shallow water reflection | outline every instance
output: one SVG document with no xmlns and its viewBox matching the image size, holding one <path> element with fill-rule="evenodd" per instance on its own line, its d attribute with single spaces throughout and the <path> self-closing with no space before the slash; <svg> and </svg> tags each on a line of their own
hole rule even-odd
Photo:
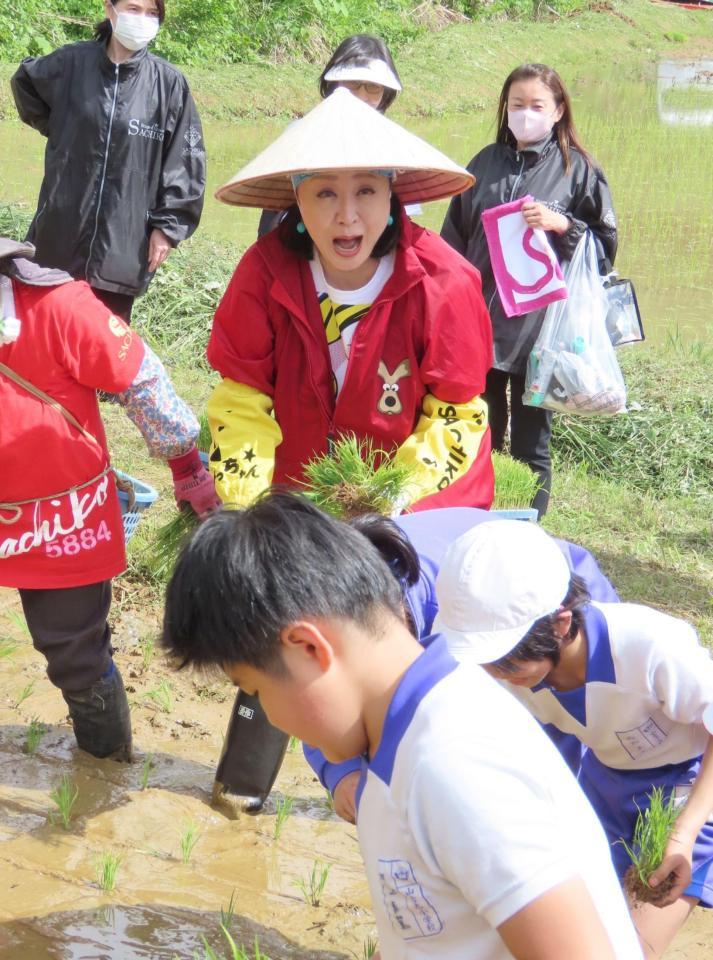
<svg viewBox="0 0 713 960">
<path fill-rule="evenodd" d="M 194 960 L 194 956 L 203 958 L 205 954 L 204 939 L 219 956 L 230 952 L 220 933 L 221 914 L 208 914 L 190 910 L 181 910 L 160 905 L 138 905 L 134 906 L 112 906 L 93 910 L 58 913 L 42 918 L 33 918 L 0 925 L 0 954 L 4 960 L 143 960 Z M 347 954 L 311 950 L 305 951 L 276 931 L 236 915 L 229 928 L 237 946 L 244 945 L 251 958 L 256 936 L 262 952 L 275 960 L 346 960 Z"/>
</svg>

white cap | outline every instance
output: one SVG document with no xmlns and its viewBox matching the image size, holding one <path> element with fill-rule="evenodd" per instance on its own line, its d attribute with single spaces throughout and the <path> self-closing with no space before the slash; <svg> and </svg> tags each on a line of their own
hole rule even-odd
<svg viewBox="0 0 713 960">
<path fill-rule="evenodd" d="M 358 81 L 376 83 L 386 88 L 400 92 L 402 87 L 395 75 L 386 62 L 380 59 L 373 59 L 362 65 L 348 64 L 337 65 L 324 75 L 324 80 L 337 83 L 347 81 Z"/>
<path fill-rule="evenodd" d="M 473 185 L 475 177 L 440 151 L 367 105 L 344 88 L 339 87 L 300 120 L 291 123 L 279 137 L 216 192 L 216 198 L 228 204 L 277 210 L 286 209 L 296 201 L 291 179 L 293 174 L 323 171 L 395 170 L 392 189 L 404 204 L 440 199 L 458 194 Z"/>
<path fill-rule="evenodd" d="M 432 631 L 444 635 L 450 652 L 457 658 L 486 664 L 496 661 L 510 653 L 525 636 L 537 620 L 558 610 L 568 591 L 571 573 L 567 560 L 555 542 L 535 523 L 513 520 L 498 520 L 478 524 L 453 543 L 446 554 L 436 581 L 436 593 L 439 609 Z"/>
<path fill-rule="evenodd" d="M 705 727 L 708 733 L 713 737 L 713 703 L 711 703 L 705 710 L 703 714 L 702 720 Z"/>
</svg>

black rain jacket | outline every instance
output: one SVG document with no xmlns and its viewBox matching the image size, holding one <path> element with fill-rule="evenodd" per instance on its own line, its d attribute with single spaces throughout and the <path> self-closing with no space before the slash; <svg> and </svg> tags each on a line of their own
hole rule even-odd
<svg viewBox="0 0 713 960">
<path fill-rule="evenodd" d="M 494 368 L 518 374 L 525 374 L 527 361 L 544 319 L 545 309 L 510 318 L 505 315 L 496 287 L 481 217 L 483 211 L 529 194 L 552 210 L 567 216 L 571 225 L 564 235 L 548 233 L 548 239 L 560 262 L 571 259 L 578 242 L 588 227 L 593 233 L 602 267 L 608 272 L 614 262 L 617 246 L 617 230 L 610 192 L 604 174 L 596 165 L 590 166 L 579 151 L 570 149 L 571 168 L 567 173 L 557 140 L 551 135 L 521 151 L 496 143 L 488 145 L 472 159 L 467 168 L 477 179 L 473 187 L 452 199 L 441 232 L 442 237 L 481 272 L 483 293 L 491 315 L 494 344 Z"/>
<path fill-rule="evenodd" d="M 20 118 L 48 138 L 45 156 L 45 173 L 36 210 L 27 238 L 36 246 L 36 261 L 43 266 L 59 268 L 101 289 L 131 295 L 143 293 L 152 278 L 147 269 L 149 235 L 155 227 L 163 231 L 174 246 L 194 233 L 202 213 L 205 183 L 205 153 L 201 125 L 185 77 L 173 66 L 143 49 L 121 64 L 114 64 L 107 56 L 105 43 L 86 41 L 65 46 L 44 57 L 25 59 L 10 81 Z"/>
</svg>

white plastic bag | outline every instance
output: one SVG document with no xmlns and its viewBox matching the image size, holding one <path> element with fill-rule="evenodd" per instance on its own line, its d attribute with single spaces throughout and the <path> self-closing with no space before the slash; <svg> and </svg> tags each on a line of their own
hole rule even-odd
<svg viewBox="0 0 713 960">
<path fill-rule="evenodd" d="M 548 306 L 542 328 L 528 360 L 523 403 L 557 411 L 584 415 L 626 412 L 626 388 L 606 326 L 608 302 L 599 273 L 595 243 L 588 230 L 579 242 L 572 258 L 564 271 L 568 294 L 568 299 Z"/>
</svg>

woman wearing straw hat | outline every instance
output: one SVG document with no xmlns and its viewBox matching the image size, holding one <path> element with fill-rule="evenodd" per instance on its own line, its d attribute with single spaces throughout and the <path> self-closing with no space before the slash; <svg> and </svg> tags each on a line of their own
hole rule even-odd
<svg viewBox="0 0 713 960">
<path fill-rule="evenodd" d="M 331 438 L 348 432 L 370 440 L 398 461 L 413 465 L 414 479 L 404 506 L 416 510 L 448 505 L 490 506 L 493 490 L 487 410 L 480 397 L 492 359 L 491 329 L 477 271 L 437 236 L 411 223 L 402 213 L 402 202 L 433 200 L 454 195 L 472 185 L 472 177 L 444 155 L 339 88 L 220 189 L 216 197 L 230 204 L 288 210 L 280 228 L 257 242 L 245 253 L 217 310 L 207 357 L 223 378 L 209 401 L 208 411 L 214 443 L 210 459 L 219 493 L 225 502 L 244 504 L 273 482 L 299 484 L 304 463 L 327 450 Z"/>
<path fill-rule="evenodd" d="M 338 46 L 329 59 L 318 79 L 319 94 L 323 99 L 329 96 L 339 87 L 345 87 L 355 96 L 381 113 L 385 113 L 402 89 L 397 70 L 387 45 L 381 38 L 365 34 L 346 37 Z M 284 216 L 284 211 L 263 210 L 258 227 L 258 237 L 262 236 L 276 227 Z M 418 204 L 406 211 L 411 215 L 422 213 Z"/>
</svg>

